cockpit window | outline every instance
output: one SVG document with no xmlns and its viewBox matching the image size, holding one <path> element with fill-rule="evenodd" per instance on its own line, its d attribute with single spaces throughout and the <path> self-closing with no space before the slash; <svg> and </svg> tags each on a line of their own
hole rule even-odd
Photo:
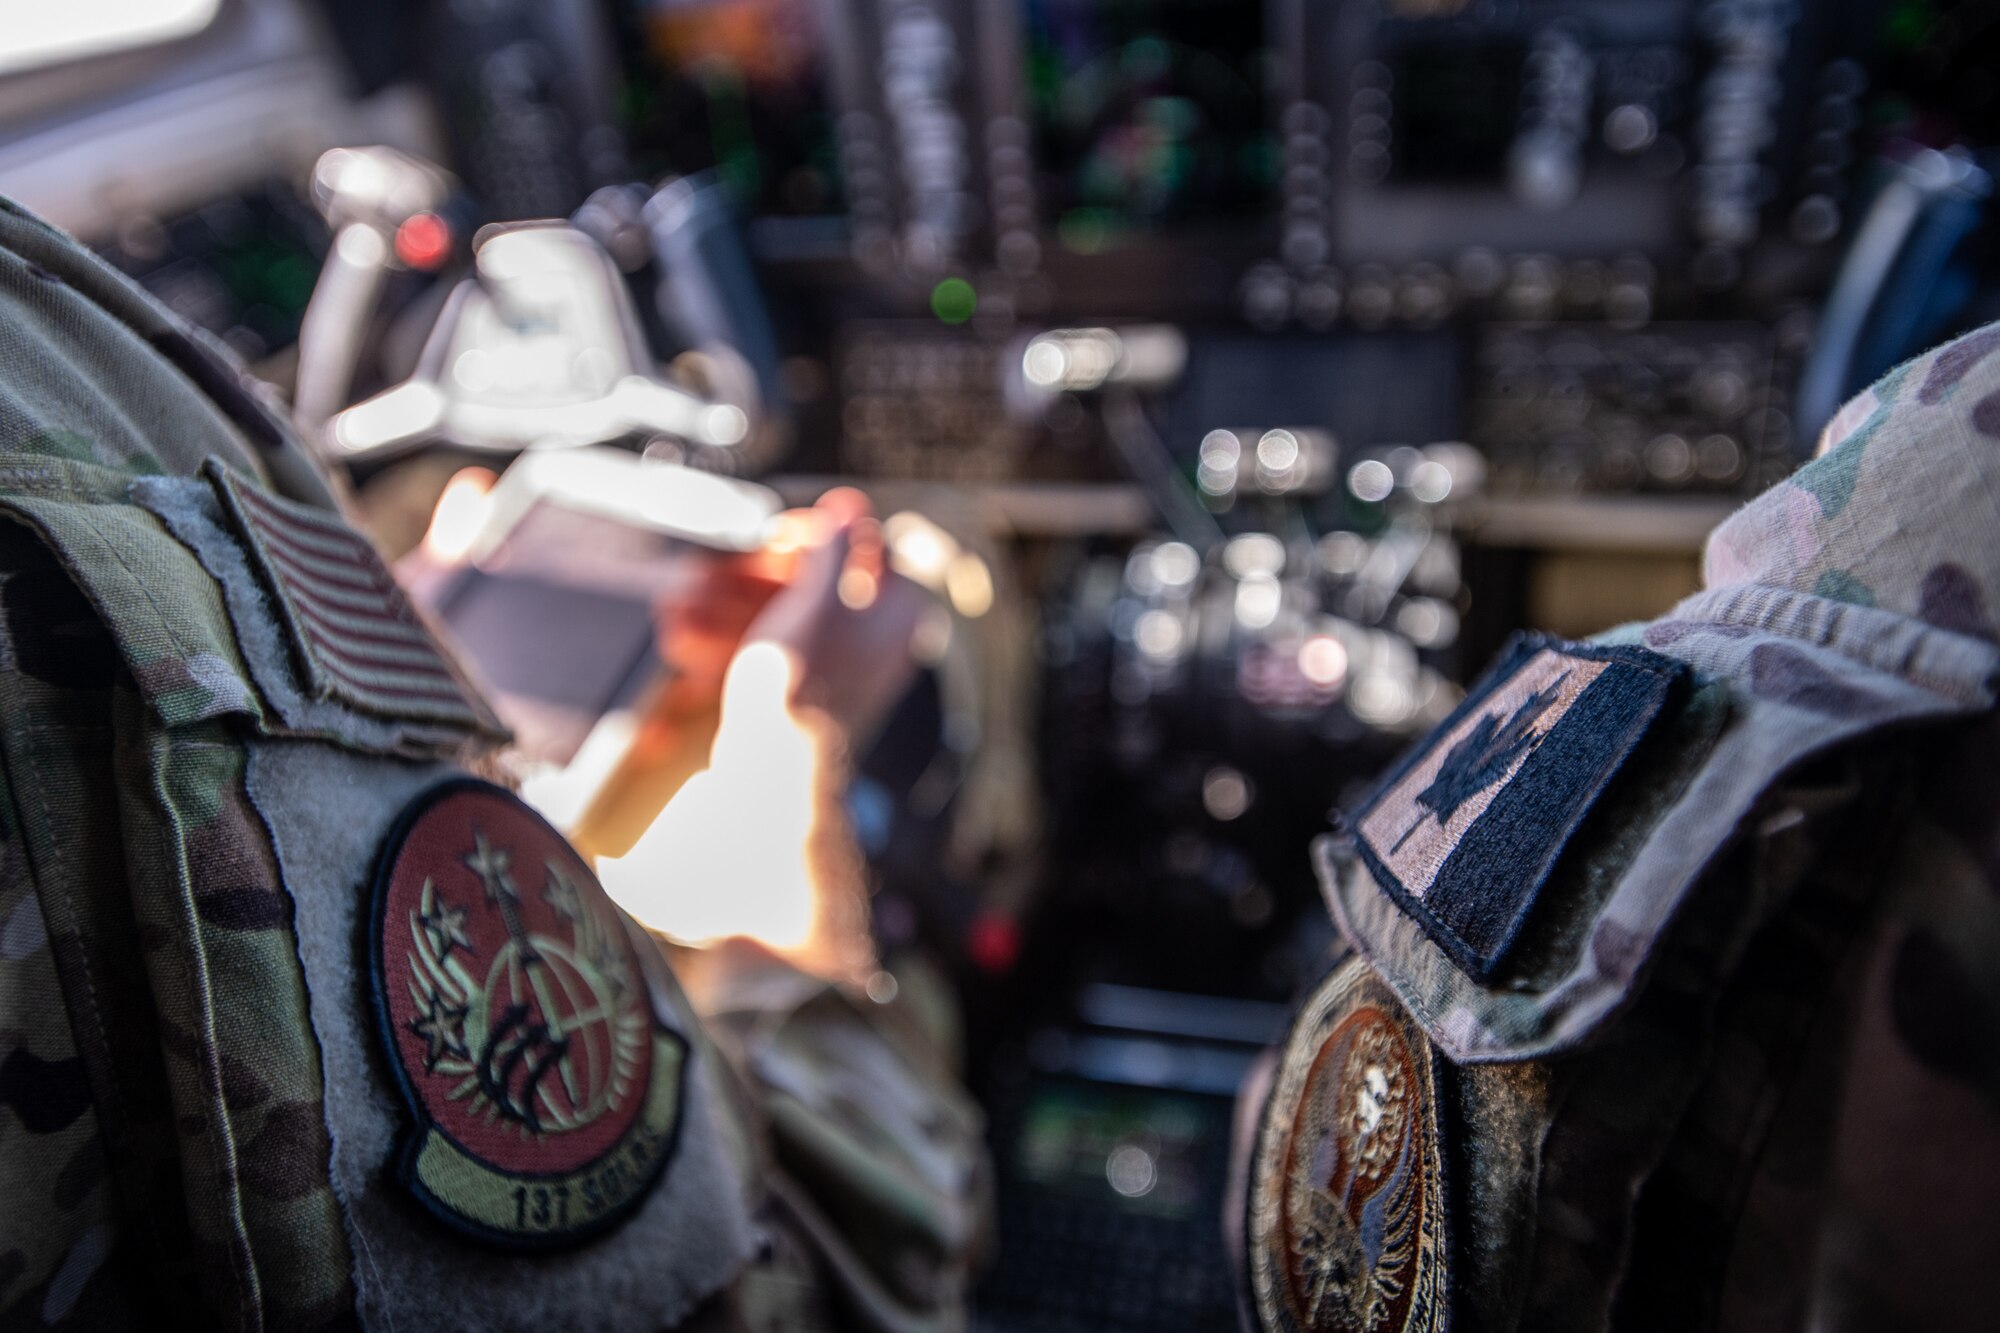
<svg viewBox="0 0 2000 1333">
<path fill-rule="evenodd" d="M 0 75 L 46 66 L 81 57 L 102 54 L 162 43 L 199 32 L 215 19 L 223 0 L 65 0 L 58 4 L 11 6 L 6 22 L 0 25 Z"/>
</svg>

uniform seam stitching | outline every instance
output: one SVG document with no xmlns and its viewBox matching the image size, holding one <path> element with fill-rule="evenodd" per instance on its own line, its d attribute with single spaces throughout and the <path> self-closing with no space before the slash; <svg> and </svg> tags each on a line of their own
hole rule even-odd
<svg viewBox="0 0 2000 1333">
<path fill-rule="evenodd" d="M 215 1008 L 208 956 L 193 900 L 193 882 L 187 858 L 187 839 L 184 824 L 163 783 L 167 753 L 179 743 L 169 732 L 152 743 L 140 738 L 146 756 L 148 793 L 163 811 L 173 859 L 174 903 L 189 940 L 189 972 L 197 1010 L 190 1016 L 199 1026 L 199 1062 L 211 1104 L 221 1112 L 216 1118 L 216 1139 L 224 1167 L 218 1185 L 225 1192 L 225 1207 L 231 1232 L 229 1248 L 243 1256 L 244 1315 L 251 1329 L 264 1329 L 262 1281 L 243 1206 L 241 1165 L 234 1127 L 223 1088 L 220 1046 L 214 1024 Z"/>
<path fill-rule="evenodd" d="M 107 1052 L 112 1049 L 96 986 L 96 963 L 85 932 L 75 929 L 75 946 L 83 956 L 82 983 L 84 994 L 79 998 L 87 1010 L 97 1040 Z M 123 1075 L 114 1061 L 108 1061 L 105 1072 L 112 1103 L 107 1109 L 121 1125 L 127 1122 L 128 1093 Z M 23 756 L 35 776 L 36 799 L 44 819 L 52 829 L 55 825 L 54 812 L 49 802 L 49 784 L 43 781 L 40 767 L 32 753 Z M 112 727 L 101 723 L 82 728 L 66 729 L 48 724 L 30 724 L 30 735 L 65 730 L 85 730 L 95 734 L 110 734 Z M 157 1253 L 165 1250 L 156 1209 L 146 1209 L 147 1231 Z M 51 838 L 47 851 L 51 872 L 57 872 L 66 861 Z M 97 1113 L 97 1137 L 109 1149 L 110 1143 L 103 1112 Z M 51 873 L 51 892 L 59 892 L 72 905 L 75 896 L 58 888 L 60 874 Z M 107 1167 L 107 1177 L 113 1190 L 123 1196 L 118 1187 L 119 1173 Z M 127 1199 L 126 1219 L 134 1211 Z M 73 910 L 68 925 L 77 926 Z"/>
</svg>

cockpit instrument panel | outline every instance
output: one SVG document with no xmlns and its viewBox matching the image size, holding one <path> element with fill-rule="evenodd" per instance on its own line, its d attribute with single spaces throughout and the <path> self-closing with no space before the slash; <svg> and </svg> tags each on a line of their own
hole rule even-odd
<svg viewBox="0 0 2000 1333">
<path fill-rule="evenodd" d="M 791 217 L 839 214 L 845 207 L 828 88 L 822 15 L 812 0 L 628 0 L 618 9 L 619 41 L 628 76 L 621 96 L 620 119 L 633 148 L 634 167 L 645 177 L 706 168 L 714 170 L 745 206 L 757 214 Z"/>
<path fill-rule="evenodd" d="M 1126 234 L 1208 219 L 1255 219 L 1268 214 L 1277 178 L 1276 143 L 1269 116 L 1273 60 L 1258 7 L 1217 0 L 1169 0 L 1108 4 L 1084 0 L 1025 0 L 1021 11 L 1028 99 L 1046 223 L 1070 250 L 1094 251 Z"/>
</svg>

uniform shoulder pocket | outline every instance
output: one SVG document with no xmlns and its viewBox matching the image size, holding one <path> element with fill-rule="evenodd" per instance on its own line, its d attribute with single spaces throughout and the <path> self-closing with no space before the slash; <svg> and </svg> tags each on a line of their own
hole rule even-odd
<svg viewBox="0 0 2000 1333">
<path fill-rule="evenodd" d="M 1782 607 L 1711 605 L 1699 598 L 1627 642 L 1575 644 L 1536 635 L 1517 639 L 1450 717 L 1314 850 L 1323 890 L 1338 924 L 1449 1058 L 1460 1063 L 1541 1059 L 1586 1042 L 1634 999 L 1662 939 L 1693 888 L 1759 820 L 1802 764 L 1887 728 L 1938 722 L 1985 706 L 1978 690 L 1949 683 L 1985 680 L 1994 666 L 1951 657 L 1989 649 L 1867 608 L 1844 607 L 1836 618 L 1802 598 Z M 1772 905 L 1747 896 L 1739 908 L 1747 932 Z"/>
<path fill-rule="evenodd" d="M 220 590 L 191 551 L 128 498 L 129 477 L 106 468 L 64 460 L 40 459 L 0 467 L 0 509 L 34 533 L 92 605 L 157 719 L 169 728 L 230 715 L 262 721 L 264 709 L 237 644 Z"/>
<path fill-rule="evenodd" d="M 655 945 L 611 903 L 584 859 L 516 796 L 440 764 L 413 764 L 322 742 L 272 738 L 250 742 L 245 791 L 268 824 L 294 912 L 297 953 L 325 1080 L 330 1172 L 362 1265 L 354 1273 L 363 1324 L 422 1328 L 576 1326 L 588 1292 L 587 1326 L 635 1332 L 679 1326 L 691 1308 L 735 1278 L 756 1245 L 749 1209 L 754 1185 L 736 1154 L 711 1052 Z"/>
<path fill-rule="evenodd" d="M 504 730 L 472 684 L 418 616 L 369 542 L 333 513 L 278 497 L 212 459 L 198 477 L 146 477 L 132 487 L 133 498 L 179 540 L 211 581 L 225 607 L 241 659 L 267 709 L 272 728 L 371 751 L 435 753 L 504 736 Z"/>
</svg>

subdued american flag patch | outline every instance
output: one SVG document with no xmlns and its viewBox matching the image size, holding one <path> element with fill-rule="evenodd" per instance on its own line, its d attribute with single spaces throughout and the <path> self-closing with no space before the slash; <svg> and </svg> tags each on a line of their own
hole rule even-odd
<svg viewBox="0 0 2000 1333">
<path fill-rule="evenodd" d="M 496 733 L 503 728 L 441 651 L 370 543 L 335 514 L 271 495 L 212 460 L 206 469 L 290 636 L 296 658 L 309 692 L 374 715 L 434 722 Z"/>
</svg>

